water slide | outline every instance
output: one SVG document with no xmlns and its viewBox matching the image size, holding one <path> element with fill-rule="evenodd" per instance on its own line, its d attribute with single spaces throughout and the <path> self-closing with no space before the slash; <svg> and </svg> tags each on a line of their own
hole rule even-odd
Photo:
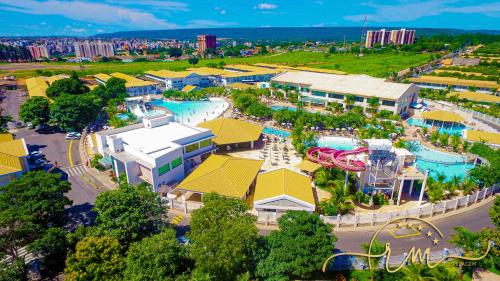
<svg viewBox="0 0 500 281">
<path fill-rule="evenodd" d="M 346 170 L 354 172 L 360 172 L 366 169 L 365 163 L 359 160 L 347 159 L 347 156 L 352 155 L 360 154 L 368 152 L 368 147 L 359 148 L 354 150 L 337 150 L 329 148 L 323 147 L 315 147 L 307 150 L 307 157 L 312 161 L 318 163 L 327 168 L 331 168 L 336 167 Z"/>
<path fill-rule="evenodd" d="M 138 118 L 141 118 L 145 116 L 144 112 L 142 110 L 138 104 L 133 107 L 132 107 L 130 111 Z"/>
</svg>

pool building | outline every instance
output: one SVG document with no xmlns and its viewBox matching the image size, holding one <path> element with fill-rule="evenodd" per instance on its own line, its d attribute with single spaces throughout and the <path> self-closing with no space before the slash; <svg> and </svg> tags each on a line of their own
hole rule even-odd
<svg viewBox="0 0 500 281">
<path fill-rule="evenodd" d="M 155 94 L 159 93 L 157 86 L 158 84 L 153 82 L 140 79 L 132 76 L 117 72 L 109 74 L 98 73 L 94 76 L 97 82 L 103 85 L 105 85 L 107 81 L 113 77 L 125 80 L 125 85 L 128 96 L 135 96 L 151 94 Z"/>
<path fill-rule="evenodd" d="M 342 75 L 327 73 L 321 73 L 306 71 L 287 71 L 272 78 L 271 82 L 282 92 L 286 86 L 300 94 L 300 100 L 306 103 L 325 106 L 329 103 L 338 103 L 346 107 L 348 96 L 354 96 L 354 106 L 360 106 L 366 110 L 370 108 L 369 102 L 370 98 L 377 98 L 379 103 L 378 110 L 387 110 L 400 115 L 408 115 L 410 110 L 410 104 L 417 101 L 418 97 L 419 89 L 416 85 L 388 82 L 384 79 L 371 77 L 366 75 Z"/>
<path fill-rule="evenodd" d="M 96 133 L 97 151 L 111 162 L 112 168 L 117 177 L 125 175 L 128 183 L 135 184 L 146 182 L 150 184 L 157 190 L 162 186 L 170 186 L 181 181 L 190 171 L 210 155 L 215 150 L 212 141 L 214 136 L 209 129 L 188 126 L 173 122 L 173 115 L 159 115 L 161 116 L 144 117 L 142 123 L 132 125 L 116 129 Z"/>
<path fill-rule="evenodd" d="M 424 75 L 425 76 L 410 78 L 409 80 L 414 83 L 420 87 L 425 88 L 436 89 L 440 89 L 444 90 L 450 87 L 456 91 L 467 91 L 471 88 L 475 88 L 481 92 L 495 93 L 498 91 L 499 87 L 498 83 L 495 81 L 471 80 L 452 77 L 429 76 Z"/>
<path fill-rule="evenodd" d="M 20 177 L 23 174 L 29 171 L 28 159 L 28 150 L 24 139 L 19 139 L 15 140 L 12 134 L 8 133 L 0 133 L 0 186 L 7 185 L 10 181 Z"/>
<path fill-rule="evenodd" d="M 253 149 L 255 144 L 259 140 L 264 128 L 262 126 L 235 119 L 222 117 L 198 124 L 197 126 L 211 130 L 215 136 L 213 140 L 219 150 L 230 150 L 236 148 L 249 148 Z"/>
</svg>

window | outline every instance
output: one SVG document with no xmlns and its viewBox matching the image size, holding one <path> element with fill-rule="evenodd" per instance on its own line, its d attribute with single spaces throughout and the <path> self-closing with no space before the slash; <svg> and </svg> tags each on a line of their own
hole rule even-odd
<svg viewBox="0 0 500 281">
<path fill-rule="evenodd" d="M 202 148 L 212 145 L 212 140 L 210 139 L 206 139 L 208 140 L 204 140 L 200 142 L 200 148 Z"/>
<path fill-rule="evenodd" d="M 189 145 L 185 147 L 185 152 L 188 153 L 192 152 L 199 149 L 199 143 L 196 143 Z"/>
<path fill-rule="evenodd" d="M 329 97 L 332 98 L 336 99 L 343 100 L 344 96 L 339 94 L 331 93 L 329 93 Z"/>
<path fill-rule="evenodd" d="M 389 106 L 395 106 L 395 101 L 393 101 L 383 100 L 382 103 L 382 105 Z"/>
<path fill-rule="evenodd" d="M 173 169 L 181 165 L 182 163 L 182 158 L 180 157 L 178 158 L 177 158 L 171 162 L 172 168 Z"/>
<path fill-rule="evenodd" d="M 309 92 L 310 91 L 309 88 L 305 87 L 302 87 L 300 90 L 303 92 Z"/>
<path fill-rule="evenodd" d="M 363 102 L 364 100 L 364 98 L 363 97 L 355 96 L 354 95 L 354 100 L 357 102 Z"/>
<path fill-rule="evenodd" d="M 312 95 L 317 96 L 324 97 L 327 95 L 325 94 L 327 93 L 318 91 L 314 91 L 313 90 Z"/>
<path fill-rule="evenodd" d="M 160 176 L 170 171 L 170 163 L 168 163 L 158 168 L 158 175 Z"/>
</svg>

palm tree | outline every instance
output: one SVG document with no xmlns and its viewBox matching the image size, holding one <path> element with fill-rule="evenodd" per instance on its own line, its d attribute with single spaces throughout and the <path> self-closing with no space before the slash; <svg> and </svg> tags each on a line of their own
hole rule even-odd
<svg viewBox="0 0 500 281">
<path fill-rule="evenodd" d="M 462 144 L 462 148 L 464 152 L 467 152 L 469 150 L 470 146 L 470 142 L 464 140 Z"/>
<path fill-rule="evenodd" d="M 477 182 L 475 182 L 472 178 L 468 177 L 464 178 L 460 186 L 463 191 L 464 195 L 469 194 L 470 194 L 477 189 Z"/>
<path fill-rule="evenodd" d="M 345 101 L 346 107 L 349 111 L 350 110 L 352 106 L 353 106 L 355 102 L 355 98 L 354 95 L 346 95 L 345 97 Z"/>
<path fill-rule="evenodd" d="M 371 97 L 367 99 L 367 103 L 368 103 L 371 110 L 374 114 L 376 113 L 380 105 L 380 102 L 378 98 L 376 97 Z"/>
</svg>

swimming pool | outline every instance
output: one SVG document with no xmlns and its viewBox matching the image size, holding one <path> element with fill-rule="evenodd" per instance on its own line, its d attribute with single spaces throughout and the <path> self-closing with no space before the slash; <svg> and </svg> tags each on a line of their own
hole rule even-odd
<svg viewBox="0 0 500 281">
<path fill-rule="evenodd" d="M 270 107 L 273 111 L 284 110 L 282 109 L 293 111 L 297 111 L 297 108 L 292 106 L 285 106 L 273 105 L 275 106 L 270 106 Z"/>
<path fill-rule="evenodd" d="M 318 139 L 318 146 L 321 147 L 327 147 L 338 150 L 352 150 L 356 148 L 357 148 L 357 141 L 356 139 L 341 137 L 334 137 L 328 136 L 330 137 L 322 137 Z"/>
<path fill-rule="evenodd" d="M 417 156 L 416 164 L 418 169 L 422 172 L 429 170 L 430 175 L 435 179 L 437 178 L 438 174 L 442 174 L 446 176 L 446 180 L 450 180 L 452 177 L 457 176 L 462 178 L 475 166 L 471 163 L 466 162 L 466 157 L 460 155 L 447 153 L 432 149 L 425 146 L 418 142 L 412 142 L 410 145 L 410 151 Z"/>
<path fill-rule="evenodd" d="M 270 127 L 265 127 L 262 132 L 265 134 L 268 134 L 278 136 L 284 138 L 288 138 L 291 134 L 290 132 L 283 130 L 277 129 Z"/>
<path fill-rule="evenodd" d="M 129 116 L 125 113 L 119 113 L 121 114 L 117 114 L 116 117 L 120 119 L 125 121 L 129 119 Z"/>
<path fill-rule="evenodd" d="M 221 115 L 228 107 L 228 104 L 223 99 L 217 98 L 212 98 L 207 101 L 175 101 L 155 100 L 151 102 L 153 105 L 162 107 L 166 108 L 172 112 L 175 116 L 175 120 L 178 122 L 190 125 L 195 125 L 202 122 L 214 119 Z"/>
<path fill-rule="evenodd" d="M 465 129 L 472 129 L 462 124 L 457 124 L 452 127 L 440 127 L 439 130 L 440 133 L 446 133 L 452 135 L 462 135 L 462 131 Z M 408 125 L 420 127 L 432 128 L 432 125 L 430 124 L 425 123 L 425 121 L 421 119 L 415 118 L 409 118 L 407 121 Z"/>
</svg>

